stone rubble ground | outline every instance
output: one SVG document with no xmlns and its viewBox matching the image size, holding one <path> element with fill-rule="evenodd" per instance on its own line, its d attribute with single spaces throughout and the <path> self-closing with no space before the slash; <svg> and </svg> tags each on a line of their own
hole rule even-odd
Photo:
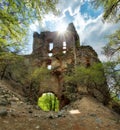
<svg viewBox="0 0 120 130">
<path fill-rule="evenodd" d="M 66 106 L 60 111 L 56 113 L 57 112 L 45 112 L 41 110 L 36 106 L 31 105 L 23 100 L 22 101 L 23 97 L 17 96 L 17 93 L 12 91 L 7 85 L 0 81 L 0 130 L 51 130 L 120 130 L 120 115 L 117 114 L 111 110 L 104 106 L 93 98 L 88 96 L 83 97 L 83 98 L 72 103 Z M 75 111 L 79 113 L 77 113 L 71 114 L 70 111 Z"/>
</svg>

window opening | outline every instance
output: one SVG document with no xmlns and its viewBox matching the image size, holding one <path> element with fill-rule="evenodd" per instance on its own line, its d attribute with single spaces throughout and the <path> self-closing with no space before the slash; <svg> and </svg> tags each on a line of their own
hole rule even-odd
<svg viewBox="0 0 120 130">
<path fill-rule="evenodd" d="M 53 43 L 49 43 L 49 50 L 50 52 L 53 48 Z"/>
<path fill-rule="evenodd" d="M 66 50 L 66 46 L 63 46 L 63 50 Z"/>
<path fill-rule="evenodd" d="M 49 49 L 48 56 L 51 57 L 53 56 L 52 49 L 53 51 L 53 43 L 49 43 Z M 47 63 L 47 67 L 50 71 L 52 69 L 51 62 L 53 61 L 50 59 L 48 59 Z"/>
<path fill-rule="evenodd" d="M 64 54 L 66 54 L 66 51 L 63 51 Z"/>
<path fill-rule="evenodd" d="M 52 65 L 48 65 L 47 67 L 49 71 L 50 70 L 52 69 Z"/>
<path fill-rule="evenodd" d="M 63 45 L 64 46 L 66 46 L 66 42 L 64 40 Z"/>
<path fill-rule="evenodd" d="M 51 57 L 53 56 L 52 49 L 53 51 L 53 43 L 49 43 L 49 49 L 48 56 Z"/>
<path fill-rule="evenodd" d="M 48 56 L 51 57 L 53 56 L 53 53 L 48 53 Z"/>
<path fill-rule="evenodd" d="M 67 49 L 65 40 L 63 43 L 63 49 L 62 47 L 63 50 L 64 55 L 65 54 Z"/>
</svg>

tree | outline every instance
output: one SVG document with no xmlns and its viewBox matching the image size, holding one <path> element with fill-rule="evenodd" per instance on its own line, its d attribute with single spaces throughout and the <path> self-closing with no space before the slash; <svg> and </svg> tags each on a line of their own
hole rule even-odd
<svg viewBox="0 0 120 130">
<path fill-rule="evenodd" d="M 66 76 L 65 80 L 67 83 L 71 83 L 83 86 L 86 86 L 87 88 L 88 93 L 92 95 L 93 96 L 94 96 L 99 100 L 101 99 L 98 99 L 98 96 L 97 98 L 94 92 L 94 90 L 98 92 L 98 90 L 100 94 L 103 95 L 104 99 L 105 100 L 101 102 L 107 103 L 108 103 L 108 102 L 110 99 L 109 94 L 109 90 L 106 83 L 106 79 L 104 73 L 103 67 L 101 63 L 97 63 L 95 64 L 94 64 L 91 66 L 87 68 L 83 66 L 78 66 L 74 69 L 73 73 L 70 74 Z"/>
<path fill-rule="evenodd" d="M 31 68 L 29 65 L 29 68 L 28 73 L 26 77 L 25 82 L 28 86 L 32 88 L 35 87 L 40 87 L 40 83 L 44 81 L 45 81 L 45 80 L 50 78 L 50 70 L 49 70 L 45 67 L 35 67 L 31 66 Z"/>
<path fill-rule="evenodd" d="M 73 74 L 66 76 L 66 80 L 67 82 L 71 82 L 75 83 L 82 84 L 88 87 L 92 87 L 94 83 L 95 84 L 97 85 L 100 84 L 104 84 L 105 80 L 105 77 L 103 75 L 103 68 L 101 64 L 94 64 L 94 65 L 88 68 L 87 68 L 83 66 L 77 66 L 73 72 Z"/>
<path fill-rule="evenodd" d="M 102 6 L 104 10 L 103 18 L 106 20 L 108 19 L 113 20 L 119 21 L 120 19 L 119 9 L 120 5 L 120 1 L 118 0 L 92 0 L 92 2 L 97 9 L 99 6 Z"/>
<path fill-rule="evenodd" d="M 103 52 L 107 57 L 109 60 L 108 62 L 104 63 L 104 67 L 108 82 L 108 84 L 112 84 L 110 86 L 111 92 L 114 92 L 117 97 L 119 93 L 120 95 L 119 86 L 120 88 L 120 84 L 119 80 L 120 82 L 119 76 L 120 78 L 120 63 L 119 65 L 120 61 L 120 30 L 119 28 L 116 32 L 108 36 L 107 37 L 109 41 L 106 45 L 106 46 L 103 47 Z M 106 20 L 118 22 L 120 21 L 120 15 L 119 11 L 120 5 L 120 0 L 94 0 L 92 1 L 94 5 L 94 6 L 98 8 L 100 6 L 102 6 L 104 10 L 104 14 L 103 16 L 104 20 Z"/>
<path fill-rule="evenodd" d="M 92 2 L 94 6 L 94 7 L 98 8 L 98 7 L 102 6 L 104 10 L 104 12 L 103 16 L 104 20 L 109 20 L 119 22 L 120 18 L 120 11 L 119 13 L 120 9 L 119 11 L 120 5 L 120 0 L 111 0 L 113 1 L 109 0 L 92 0 Z M 120 51 L 120 32 L 119 28 L 116 32 L 107 37 L 108 39 L 109 37 L 109 41 L 108 44 L 104 47 L 104 51 L 105 55 L 110 56 L 111 54 L 111 56 L 115 53 Z"/>
<path fill-rule="evenodd" d="M 36 20 L 40 21 L 44 16 L 44 14 L 46 14 L 50 11 L 54 11 L 56 14 L 57 10 L 55 8 L 55 4 L 59 1 L 57 0 L 22 0 L 24 1 L 18 0 L 0 0 L 0 50 L 4 50 L 8 49 L 11 51 L 18 51 L 21 47 L 23 44 L 24 38 L 28 29 L 30 23 L 34 22 L 34 20 Z"/>
<path fill-rule="evenodd" d="M 29 98 L 29 99 L 31 102 L 35 102 L 37 100 L 39 91 L 41 87 L 45 87 L 47 86 L 42 86 L 40 85 L 44 82 L 46 82 L 46 78 L 48 81 L 50 78 L 50 73 L 52 72 L 45 67 L 40 67 L 31 65 L 31 67 L 29 64 L 29 67 L 27 66 L 28 67 L 27 74 L 25 77 L 24 81 L 23 79 L 23 83 L 24 87 L 23 90 Z"/>
<path fill-rule="evenodd" d="M 111 92 L 114 96 L 119 97 L 120 93 L 120 31 L 116 31 L 113 35 L 112 33 L 108 38 L 109 38 L 109 41 L 106 46 L 103 47 L 103 55 L 104 53 L 106 57 L 107 56 L 108 61 L 104 63 L 105 75 L 106 73 L 107 80 L 110 87 Z"/>
<path fill-rule="evenodd" d="M 22 68 L 21 67 L 21 65 L 19 68 L 18 63 L 22 63 L 24 58 L 21 56 L 8 52 L 1 52 L 0 55 L 0 78 L 1 80 L 5 78 L 8 79 L 8 78 L 12 79 L 12 72 L 16 69 L 17 70 L 19 70 L 20 73 L 22 71 L 18 69 Z M 17 69 L 16 68 L 17 65 Z"/>
<path fill-rule="evenodd" d="M 109 20 L 113 21 L 113 20 L 117 22 L 119 22 L 120 18 L 120 12 L 119 14 L 120 9 L 119 11 L 120 5 L 120 1 L 118 0 L 111 0 L 113 1 L 109 0 L 92 0 L 92 2 L 97 9 L 99 6 L 102 6 L 104 10 L 104 14 L 103 16 L 104 20 Z M 104 47 L 104 51 L 105 55 L 110 56 L 111 54 L 111 56 L 115 53 L 120 51 L 120 30 L 118 29 L 117 31 L 109 36 L 106 37 L 110 39 L 109 40 L 108 44 Z"/>
<path fill-rule="evenodd" d="M 120 91 L 120 62 L 118 62 L 112 61 L 114 62 L 109 61 L 109 62 L 104 63 L 104 68 L 107 79 L 107 81 L 109 85 L 111 94 L 115 93 L 114 94 L 114 97 L 113 96 L 113 94 L 112 97 L 113 99 L 116 95 L 118 97 L 119 97 Z"/>
<path fill-rule="evenodd" d="M 30 24 L 36 20 L 40 21 L 44 16 L 44 15 L 50 11 L 57 13 L 57 11 L 55 8 L 55 4 L 59 1 L 57 0 L 16 0 L 0 0 L 0 68 L 0 75 L 2 80 L 5 76 L 6 72 L 11 64 L 13 64 L 19 60 L 19 56 L 14 54 L 18 54 L 23 48 L 26 43 L 26 34 Z"/>
<path fill-rule="evenodd" d="M 117 30 L 116 32 L 106 37 L 110 40 L 109 41 L 106 46 L 103 47 L 103 51 L 104 49 L 103 53 L 108 57 L 111 57 L 115 55 L 120 53 L 120 30 Z M 118 61 L 120 58 L 120 57 L 118 57 Z"/>
</svg>

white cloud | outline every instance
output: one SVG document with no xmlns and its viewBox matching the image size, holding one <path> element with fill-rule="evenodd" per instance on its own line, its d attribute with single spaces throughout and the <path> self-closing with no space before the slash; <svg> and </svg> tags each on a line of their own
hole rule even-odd
<svg viewBox="0 0 120 130">
<path fill-rule="evenodd" d="M 92 19 L 94 18 L 90 18 L 87 20 L 85 20 L 84 16 L 80 15 L 82 14 L 76 14 L 78 15 L 74 16 L 74 21 L 73 21 L 75 26 L 77 29 L 77 31 L 80 37 L 80 42 L 82 43 L 86 43 L 86 44 L 91 46 L 95 49 L 98 54 L 100 59 L 103 60 L 105 60 L 105 57 L 101 54 L 102 48 L 107 42 L 107 39 L 105 39 L 105 36 L 110 35 L 108 34 L 114 33 L 119 27 L 120 29 L 120 23 L 117 24 L 113 23 L 109 23 L 103 22 L 102 18 L 102 14 L 97 17 L 98 18 Z"/>
<path fill-rule="evenodd" d="M 37 28 L 39 25 L 38 21 L 36 20 L 34 23 L 30 24 L 30 27 L 31 31 L 37 31 Z"/>
<path fill-rule="evenodd" d="M 81 43 L 84 42 L 88 43 L 87 44 L 92 46 L 97 52 L 100 55 L 101 50 L 102 46 L 106 43 L 106 39 L 105 41 L 104 36 L 113 32 L 115 26 L 113 24 L 103 23 L 102 20 L 102 14 L 98 16 L 99 17 L 93 19 L 93 18 L 86 13 L 84 15 L 80 14 L 80 7 L 85 1 L 89 1 L 90 3 L 90 0 L 75 0 L 73 1 L 67 0 L 62 3 L 58 4 L 58 8 L 60 8 L 63 12 L 63 14 L 61 14 L 61 22 L 65 17 L 65 12 L 67 12 L 68 11 L 72 18 L 72 15 L 74 19 L 73 22 L 79 34 Z M 109 28 L 113 27 L 112 28 L 112 29 Z"/>
<path fill-rule="evenodd" d="M 63 14 L 60 15 L 63 15 L 65 13 L 64 12 L 68 10 L 70 12 L 71 16 L 75 15 L 79 10 L 80 6 L 83 2 L 83 0 L 65 0 L 63 1 L 61 3 L 61 1 L 58 3 L 57 8 L 61 10 L 61 12 L 63 12 Z"/>
<path fill-rule="evenodd" d="M 35 24 L 34 24 L 29 27 L 33 30 L 31 31 L 36 31 L 41 32 L 39 31 L 43 30 L 41 31 L 46 30 L 54 31 L 55 27 L 57 30 L 57 26 L 61 27 L 58 25 L 60 24 L 64 24 L 67 28 L 67 25 L 70 23 L 68 22 L 73 22 L 80 37 L 80 39 L 81 43 L 86 42 L 88 46 L 89 45 L 93 47 L 99 55 L 99 56 L 102 60 L 105 59 L 101 53 L 102 48 L 105 44 L 107 41 L 107 39 L 103 38 L 107 35 L 113 33 L 116 29 L 120 28 L 120 23 L 116 24 L 103 22 L 102 15 L 101 13 L 98 17 L 94 18 L 92 18 L 87 12 L 83 14 L 80 13 L 80 8 L 82 4 L 84 4 L 85 1 L 92 1 L 90 0 L 63 0 L 61 3 L 61 0 L 57 6 L 57 9 L 60 9 L 62 13 L 61 13 L 59 17 L 55 16 L 51 13 L 45 15 L 44 19 L 41 24 L 36 21 L 35 20 Z M 70 16 L 71 20 L 66 19 L 66 14 L 67 12 Z M 45 22 L 50 22 L 50 25 L 46 25 L 48 24 Z M 38 28 L 41 28 L 41 30 L 38 30 Z"/>
</svg>

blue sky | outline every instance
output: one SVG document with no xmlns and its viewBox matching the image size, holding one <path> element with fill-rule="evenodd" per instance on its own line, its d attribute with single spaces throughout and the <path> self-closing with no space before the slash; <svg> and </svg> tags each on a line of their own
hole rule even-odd
<svg viewBox="0 0 120 130">
<path fill-rule="evenodd" d="M 60 1 L 56 7 L 61 10 L 61 14 L 58 16 L 54 16 L 52 13 L 46 14 L 42 22 L 35 21 L 33 25 L 32 23 L 30 26 L 30 44 L 32 44 L 32 35 L 34 31 L 36 31 L 40 33 L 42 31 L 56 31 L 61 29 L 59 28 L 65 28 L 67 27 L 69 23 L 73 22 L 80 37 L 80 44 L 83 45 L 89 45 L 93 47 L 96 51 L 98 53 L 99 57 L 101 60 L 105 60 L 105 57 L 101 54 L 102 48 L 107 42 L 107 39 L 105 39 L 105 36 L 115 32 L 116 29 L 120 28 L 120 23 L 116 23 L 118 24 L 103 22 L 102 14 L 103 16 L 103 8 L 101 7 L 96 10 L 97 9 L 94 9 L 90 3 L 91 0 L 60 0 Z"/>
</svg>

